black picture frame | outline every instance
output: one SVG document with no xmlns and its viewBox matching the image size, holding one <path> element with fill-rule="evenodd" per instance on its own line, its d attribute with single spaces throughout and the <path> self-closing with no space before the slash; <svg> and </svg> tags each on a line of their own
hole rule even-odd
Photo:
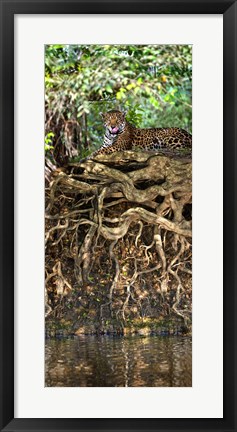
<svg viewBox="0 0 237 432">
<path fill-rule="evenodd" d="M 235 270 L 236 248 L 236 231 L 235 227 L 236 209 L 236 160 L 237 156 L 236 139 L 236 102 L 237 98 L 236 79 L 236 62 L 237 6 L 236 1 L 220 0 L 199 1 L 195 0 L 113 1 L 73 1 L 60 0 L 56 2 L 45 0 L 32 1 L 10 0 L 0 0 L 1 56 L 1 105 L 0 200 L 0 230 L 0 263 L 1 267 L 0 316 L 1 321 L 0 332 L 0 385 L 0 431 L 96 431 L 100 430 L 111 431 L 151 430 L 168 431 L 237 431 L 236 411 L 236 320 L 235 316 L 236 306 L 236 274 Z M 224 415 L 223 419 L 153 419 L 55 419 L 32 419 L 14 418 L 14 14 L 68 14 L 90 13 L 97 14 L 155 14 L 223 14 L 224 28 L 224 194 Z M 211 105 L 211 101 L 205 101 Z"/>
</svg>

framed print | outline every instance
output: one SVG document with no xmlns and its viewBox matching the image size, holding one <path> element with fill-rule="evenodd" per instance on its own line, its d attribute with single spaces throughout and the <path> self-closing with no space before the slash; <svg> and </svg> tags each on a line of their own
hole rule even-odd
<svg viewBox="0 0 237 432">
<path fill-rule="evenodd" d="M 46 118 L 46 224 L 45 228 L 46 312 L 45 387 L 192 387 L 191 322 L 192 311 L 191 250 L 191 143 L 192 46 L 188 45 L 70 45 L 46 45 L 45 50 L 46 76 L 45 80 Z M 52 84 L 55 76 L 54 67 L 58 68 L 66 55 L 63 71 L 70 60 L 77 63 L 80 57 L 80 71 L 75 66 L 75 73 L 57 75 L 57 81 L 62 79 L 59 93 Z M 58 339 L 55 346 L 54 336 L 68 336 L 67 344 Z M 105 126 L 104 140 L 101 144 L 101 127 L 98 117 Z M 70 358 L 67 372 L 63 361 Z M 68 97 L 64 107 L 64 92 Z M 74 95 L 71 85 L 76 82 Z M 58 349 L 62 358 L 59 366 Z M 83 86 L 85 97 L 79 92 Z M 182 108 L 176 107 L 177 98 Z M 154 123 L 159 124 L 160 128 L 153 128 Z"/>
<path fill-rule="evenodd" d="M 236 2 L 109 2 L 11 2 L 2 0 L 1 5 L 1 44 L 2 50 L 1 85 L 1 170 L 2 174 L 1 193 L 1 430 L 209 430 L 236 430 L 235 399 L 236 395 L 235 364 L 236 343 L 235 332 L 235 218 L 236 22 Z"/>
</svg>

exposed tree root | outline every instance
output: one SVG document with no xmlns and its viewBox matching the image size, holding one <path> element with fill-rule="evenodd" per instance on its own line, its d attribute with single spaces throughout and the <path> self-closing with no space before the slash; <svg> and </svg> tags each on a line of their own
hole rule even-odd
<svg viewBox="0 0 237 432">
<path fill-rule="evenodd" d="M 94 159 L 70 164 L 62 170 L 55 170 L 46 192 L 46 315 L 54 314 L 59 304 L 63 302 L 63 307 L 73 307 L 78 309 L 78 318 L 87 317 L 102 322 L 108 318 L 120 319 L 123 323 L 132 318 L 164 316 L 172 312 L 186 321 L 191 317 L 191 238 L 192 234 L 191 221 L 191 200 L 192 186 L 191 157 L 174 154 L 153 154 L 146 152 L 127 151 L 106 155 L 101 155 Z"/>
</svg>

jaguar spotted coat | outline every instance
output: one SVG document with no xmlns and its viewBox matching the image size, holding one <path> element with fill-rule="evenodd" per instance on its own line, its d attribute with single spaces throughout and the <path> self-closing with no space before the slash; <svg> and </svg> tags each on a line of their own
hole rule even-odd
<svg viewBox="0 0 237 432">
<path fill-rule="evenodd" d="M 91 157 L 100 154 L 106 154 L 118 151 L 130 150 L 137 148 L 147 150 L 156 150 L 167 149 L 172 150 L 187 149 L 191 151 L 192 145 L 192 137 L 186 130 L 179 128 L 137 128 L 128 122 L 125 117 L 127 113 L 116 110 L 112 110 L 106 113 L 101 113 L 104 123 L 105 128 L 104 141 L 102 146 L 89 157 Z"/>
</svg>

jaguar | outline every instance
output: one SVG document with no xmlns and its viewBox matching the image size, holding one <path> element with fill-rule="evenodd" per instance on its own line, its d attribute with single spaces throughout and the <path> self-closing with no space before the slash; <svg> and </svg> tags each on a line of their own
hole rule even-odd
<svg viewBox="0 0 237 432">
<path fill-rule="evenodd" d="M 107 154 L 118 151 L 131 150 L 138 148 L 146 151 L 155 150 L 179 150 L 186 149 L 191 152 L 192 144 L 192 135 L 183 129 L 175 127 L 161 128 L 137 128 L 126 120 L 126 111 L 111 110 L 105 113 L 100 113 L 103 119 L 105 130 L 103 144 L 100 148 L 91 155 L 90 158 L 101 154 Z"/>
</svg>

